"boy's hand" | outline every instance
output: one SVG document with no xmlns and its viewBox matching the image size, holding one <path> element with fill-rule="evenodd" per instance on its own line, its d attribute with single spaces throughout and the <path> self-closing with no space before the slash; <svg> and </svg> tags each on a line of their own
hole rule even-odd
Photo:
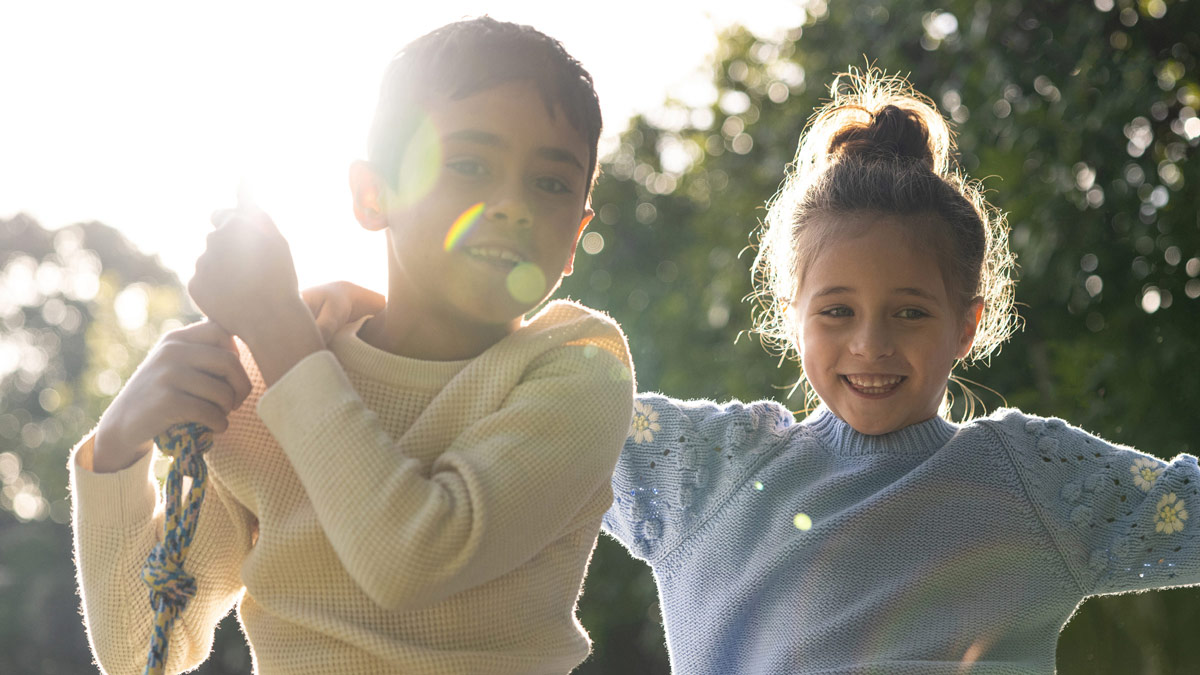
<svg viewBox="0 0 1200 675">
<path fill-rule="evenodd" d="M 383 295 L 370 290 L 345 281 L 338 281 L 317 286 L 304 290 L 301 294 L 314 318 L 324 340 L 327 344 L 332 336 L 344 326 L 365 316 L 377 314 L 384 309 L 386 301 Z"/>
<path fill-rule="evenodd" d="M 288 244 L 266 213 L 252 206 L 241 206 L 235 209 L 219 210 L 212 215 L 212 222 L 216 229 L 207 237 L 207 249 L 196 262 L 196 271 L 188 286 L 189 293 L 200 310 L 224 329 L 250 343 L 257 329 L 270 322 L 275 311 L 293 308 L 300 303 L 297 278 Z"/>
<path fill-rule="evenodd" d="M 176 422 L 198 422 L 218 432 L 226 430 L 228 414 L 240 406 L 251 390 L 251 384 L 241 364 L 232 336 L 215 323 L 204 321 L 167 333 L 140 366 L 101 417 L 94 439 L 92 470 L 103 473 L 117 471 L 133 464 L 152 448 L 154 438 Z"/>
</svg>

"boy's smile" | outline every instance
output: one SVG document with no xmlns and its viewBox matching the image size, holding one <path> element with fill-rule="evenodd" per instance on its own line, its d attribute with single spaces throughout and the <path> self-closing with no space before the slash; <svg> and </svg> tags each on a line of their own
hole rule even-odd
<svg viewBox="0 0 1200 675">
<path fill-rule="evenodd" d="M 937 415 L 952 365 L 968 351 L 976 329 L 974 323 L 964 319 L 974 312 L 953 307 L 932 246 L 915 246 L 914 241 L 931 230 L 895 217 L 872 214 L 853 214 L 839 218 L 871 219 L 864 232 L 858 227 L 848 227 L 849 234 L 831 234 L 804 274 L 794 308 L 799 314 L 801 354 L 805 375 L 823 402 L 857 431 L 872 435 L 889 433 Z"/>
<path fill-rule="evenodd" d="M 572 126 L 560 108 L 548 109 L 541 92 L 530 82 L 520 80 L 503 83 L 460 98 L 439 95 L 426 102 L 427 120 L 404 156 L 397 185 L 381 189 L 381 218 L 371 224 L 387 231 L 389 240 L 389 312 L 401 317 L 423 316 L 427 326 L 413 327 L 427 343 L 437 335 L 477 336 L 487 345 L 518 327 L 524 315 L 549 296 L 572 267 L 576 242 L 592 214 L 587 207 L 589 147 L 584 135 Z"/>
</svg>

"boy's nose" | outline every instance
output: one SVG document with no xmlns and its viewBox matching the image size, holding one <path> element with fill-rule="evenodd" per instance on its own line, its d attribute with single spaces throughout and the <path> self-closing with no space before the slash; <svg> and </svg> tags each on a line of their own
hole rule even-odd
<svg viewBox="0 0 1200 675">
<path fill-rule="evenodd" d="M 497 202 L 488 206 L 484 215 L 491 220 L 517 226 L 526 227 L 530 226 L 532 222 L 531 214 L 525 200 L 517 197 L 504 196 Z"/>
</svg>

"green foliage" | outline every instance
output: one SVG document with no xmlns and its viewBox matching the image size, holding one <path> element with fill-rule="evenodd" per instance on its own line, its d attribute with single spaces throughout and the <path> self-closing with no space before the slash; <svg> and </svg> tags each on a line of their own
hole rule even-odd
<svg viewBox="0 0 1200 675">
<path fill-rule="evenodd" d="M 190 306 L 177 278 L 156 260 L 138 252 L 115 229 L 93 222 L 50 232 L 20 214 L 10 221 L 0 221 L 0 622 L 0 673 L 86 673 L 91 660 L 79 615 L 71 552 L 66 460 L 70 447 L 86 434 L 121 385 L 162 333 L 186 320 Z M 248 660 L 238 631 L 225 631 L 218 649 L 241 656 L 240 668 L 222 672 L 245 672 Z"/>
<path fill-rule="evenodd" d="M 629 334 L 641 390 L 659 390 L 676 397 L 777 398 L 799 411 L 803 397 L 786 395 L 797 374 L 740 332 L 749 328 L 750 252 L 742 253 L 790 159 L 800 132 L 836 72 L 870 63 L 908 78 L 954 120 L 964 169 L 984 182 L 993 203 L 1007 212 L 1020 267 L 1017 297 L 1025 327 L 988 366 L 963 373 L 988 409 L 1007 403 L 1038 414 L 1060 416 L 1103 436 L 1166 457 L 1197 450 L 1198 423 L 1184 406 L 1200 400 L 1200 211 L 1197 197 L 1200 94 L 1200 1 L 1089 2 L 946 1 L 937 8 L 905 0 L 828 3 L 808 2 L 809 19 L 782 39 L 766 39 L 736 29 L 723 37 L 713 64 L 715 101 L 699 111 L 675 104 L 662 114 L 633 120 L 593 194 L 603 251 L 580 257 L 562 292 L 611 313 Z M 1060 640 L 1059 673 L 1169 673 L 1194 671 L 1186 637 L 1198 625 L 1197 592 L 1190 590 L 1093 600 L 1082 608 Z M 613 672 L 602 663 L 615 640 L 625 652 L 645 649 L 631 637 L 661 632 L 642 595 L 649 576 L 643 564 L 620 557 L 619 545 L 603 539 L 595 565 L 620 565 L 630 591 L 623 602 L 607 587 L 593 610 L 594 575 L 580 610 L 597 643 L 597 653 L 579 672 Z M 658 647 L 622 658 L 644 666 L 627 672 L 664 672 Z M 610 610 L 623 604 L 643 628 L 612 618 Z"/>
</svg>

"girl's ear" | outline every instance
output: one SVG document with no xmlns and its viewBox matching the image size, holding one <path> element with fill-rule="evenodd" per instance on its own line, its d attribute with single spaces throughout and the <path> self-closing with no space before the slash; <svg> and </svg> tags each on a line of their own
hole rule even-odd
<svg viewBox="0 0 1200 675">
<path fill-rule="evenodd" d="M 975 297 L 965 310 L 962 331 L 960 335 L 956 359 L 962 359 L 970 352 L 984 308 L 984 302 L 982 297 Z"/>
<path fill-rule="evenodd" d="M 383 230 L 388 224 L 385 209 L 384 195 L 387 189 L 387 183 L 374 167 L 367 162 L 357 159 L 350 165 L 349 180 L 355 217 L 365 229 L 372 231 Z"/>
</svg>

